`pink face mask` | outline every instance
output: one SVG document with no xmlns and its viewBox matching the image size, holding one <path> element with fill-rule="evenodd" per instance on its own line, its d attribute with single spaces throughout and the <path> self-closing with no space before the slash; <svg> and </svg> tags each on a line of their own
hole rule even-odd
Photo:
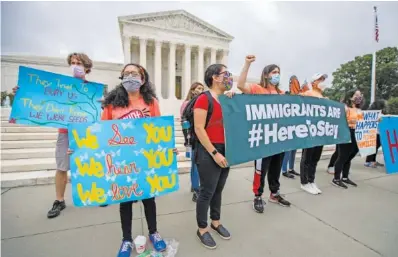
<svg viewBox="0 0 398 257">
<path fill-rule="evenodd" d="M 83 78 L 85 76 L 85 72 L 83 67 L 81 66 L 76 65 L 72 65 L 71 67 L 73 76 L 77 78 Z"/>
</svg>

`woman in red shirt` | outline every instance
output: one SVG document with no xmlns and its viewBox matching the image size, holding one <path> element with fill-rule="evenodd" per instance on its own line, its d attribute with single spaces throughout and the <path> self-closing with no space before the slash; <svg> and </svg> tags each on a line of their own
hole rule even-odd
<svg viewBox="0 0 398 257">
<path fill-rule="evenodd" d="M 105 107 L 102 116 L 102 120 L 130 119 L 161 116 L 157 98 L 149 81 L 149 76 L 146 70 L 141 66 L 137 64 L 127 64 L 123 69 L 121 73 L 122 83 L 111 91 L 104 101 Z M 120 203 L 120 212 L 121 224 L 123 235 L 123 241 L 118 254 L 118 257 L 130 256 L 132 248 L 132 237 L 131 233 L 132 225 L 132 207 L 133 201 Z M 142 200 L 144 207 L 149 233 L 149 238 L 157 252 L 166 250 L 166 244 L 157 231 L 156 205 L 155 198 L 151 198 Z"/>
<path fill-rule="evenodd" d="M 264 203 L 262 196 L 264 189 L 265 177 L 268 172 L 268 182 L 269 190 L 271 191 L 269 199 L 270 202 L 276 203 L 286 207 L 290 206 L 290 203 L 281 196 L 279 192 L 280 188 L 279 180 L 284 156 L 284 153 L 280 153 L 272 156 L 266 157 L 255 161 L 255 168 L 253 184 L 253 194 L 254 192 L 253 209 L 259 213 L 263 213 L 264 209 Z M 255 61 L 255 56 L 251 55 L 248 55 L 245 60 L 245 64 L 239 77 L 238 84 L 238 88 L 245 94 L 272 94 L 281 95 L 285 93 L 279 88 L 280 72 L 280 68 L 274 64 L 266 66 L 263 70 L 259 84 L 246 85 L 247 76 L 251 63 Z"/>
<path fill-rule="evenodd" d="M 211 249 L 215 249 L 217 245 L 209 231 L 207 220 L 208 210 L 210 206 L 211 228 L 219 234 L 222 239 L 230 239 L 230 234 L 226 228 L 220 223 L 220 219 L 222 192 L 229 173 L 229 169 L 227 161 L 225 157 L 225 148 L 223 118 L 222 113 L 221 106 L 218 100 L 219 95 L 232 88 L 232 75 L 227 71 L 227 67 L 221 64 L 213 64 L 208 67 L 205 73 L 205 82 L 212 97 L 213 107 L 213 111 L 208 124 L 205 127 L 209 103 L 207 94 L 200 95 L 196 101 L 194 107 L 194 126 L 195 132 L 199 141 L 197 145 L 195 158 L 197 163 L 200 180 L 200 190 L 196 208 L 197 225 L 198 225 L 197 235 L 202 244 L 207 248 Z"/>
</svg>

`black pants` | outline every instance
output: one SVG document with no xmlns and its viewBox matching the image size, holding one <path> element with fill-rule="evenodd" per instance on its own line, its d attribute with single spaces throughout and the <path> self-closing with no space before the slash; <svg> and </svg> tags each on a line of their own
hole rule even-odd
<svg viewBox="0 0 398 257">
<path fill-rule="evenodd" d="M 339 180 L 340 178 L 341 180 L 341 174 L 343 174 L 343 178 L 348 178 L 350 168 L 351 164 L 351 160 L 356 156 L 359 150 L 357 144 L 355 134 L 355 129 L 350 129 L 351 139 L 351 143 L 339 144 L 337 145 L 338 155 L 337 159 L 335 163 L 335 169 L 334 178 Z"/>
<path fill-rule="evenodd" d="M 208 224 L 207 219 L 208 211 L 210 206 L 210 219 L 216 221 L 220 220 L 221 210 L 222 194 L 229 172 L 229 168 L 222 168 L 216 163 L 211 155 L 198 143 L 196 151 L 196 160 L 200 181 L 200 189 L 199 196 L 197 200 L 196 213 L 197 224 L 199 228 L 206 228 Z M 225 144 L 213 144 L 221 154 L 225 155 Z"/>
<path fill-rule="evenodd" d="M 376 153 L 368 156 L 366 158 L 366 162 L 376 162 L 376 158 L 378 151 L 378 150 L 381 145 L 380 136 L 381 135 L 377 134 L 376 145 Z"/>
<path fill-rule="evenodd" d="M 334 167 L 335 163 L 336 162 L 338 153 L 337 152 L 337 146 L 336 144 L 335 150 L 332 156 L 331 157 L 328 167 L 329 168 Z"/>
<path fill-rule="evenodd" d="M 120 204 L 120 212 L 121 224 L 123 236 L 123 240 L 128 240 L 132 241 L 132 237 L 131 233 L 132 227 L 132 207 L 133 201 L 128 201 L 130 202 L 125 202 Z M 157 232 L 156 206 L 155 198 L 151 198 L 142 200 L 144 207 L 145 215 L 147 222 L 148 229 L 150 234 Z"/>
<path fill-rule="evenodd" d="M 253 191 L 256 196 L 260 196 L 264 193 L 265 176 L 267 175 L 269 189 L 271 193 L 275 194 L 279 191 L 280 187 L 279 181 L 284 155 L 284 153 L 280 153 L 275 155 L 267 157 L 254 161 L 255 169 L 253 183 Z"/>
<path fill-rule="evenodd" d="M 316 170 L 318 162 L 319 162 L 322 152 L 323 148 L 323 146 L 318 146 L 311 148 L 303 149 L 302 154 L 302 156 L 300 164 L 300 172 L 301 184 L 314 183 Z"/>
</svg>

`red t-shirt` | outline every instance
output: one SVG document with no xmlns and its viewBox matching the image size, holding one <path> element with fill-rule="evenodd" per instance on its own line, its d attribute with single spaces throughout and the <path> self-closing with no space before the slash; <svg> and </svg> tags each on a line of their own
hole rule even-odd
<svg viewBox="0 0 398 257">
<path fill-rule="evenodd" d="M 208 124 L 207 128 L 205 129 L 211 142 L 216 143 L 225 144 L 223 119 L 221 106 L 219 102 L 213 98 L 213 111 Z M 194 108 L 195 109 L 202 109 L 207 111 L 208 109 L 208 99 L 207 95 L 203 94 L 199 96 L 195 103 Z"/>
</svg>

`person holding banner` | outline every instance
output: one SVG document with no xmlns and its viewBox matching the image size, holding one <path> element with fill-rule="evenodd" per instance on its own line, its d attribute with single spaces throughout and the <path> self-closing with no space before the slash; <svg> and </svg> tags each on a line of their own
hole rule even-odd
<svg viewBox="0 0 398 257">
<path fill-rule="evenodd" d="M 209 88 L 209 94 L 202 94 L 197 98 L 193 107 L 194 129 L 198 141 L 196 145 L 195 157 L 198 168 L 200 183 L 200 190 L 196 208 L 196 216 L 198 228 L 197 235 L 203 246 L 209 249 L 214 249 L 218 246 L 209 231 L 207 219 L 208 211 L 210 206 L 211 229 L 215 231 L 221 238 L 227 240 L 231 238 L 229 231 L 220 223 L 221 213 L 222 192 L 226 183 L 230 168 L 225 157 L 225 141 L 222 110 L 218 98 L 221 95 L 226 91 L 231 89 L 233 84 L 232 78 L 232 74 L 228 72 L 227 67 L 222 64 L 212 64 L 206 69 L 204 78 L 206 84 Z M 206 127 L 207 116 L 210 108 L 210 100 L 212 100 L 212 111 Z"/>
<path fill-rule="evenodd" d="M 304 149 L 302 151 L 302 156 L 300 164 L 301 189 L 309 193 L 314 195 L 321 194 L 322 192 L 315 183 L 315 177 L 317 165 L 320 159 L 323 150 L 323 146 L 315 146 L 315 147 Z M 327 74 L 316 73 L 312 78 L 311 89 L 300 94 L 303 96 L 313 97 L 324 98 L 323 93 L 325 86 L 324 82 L 328 76 Z"/>
<path fill-rule="evenodd" d="M 57 166 L 55 177 L 56 200 L 54 202 L 52 208 L 48 211 L 47 216 L 49 218 L 54 218 L 60 215 L 61 211 L 66 208 L 64 197 L 66 188 L 66 185 L 68 180 L 67 173 L 70 169 L 69 157 L 68 152 L 69 145 L 68 130 L 64 128 L 60 128 L 58 131 L 58 135 L 56 143 L 55 155 L 56 161 L 56 168 Z M 73 77 L 82 79 L 82 80 L 86 81 L 86 77 L 91 71 L 93 65 L 91 60 L 86 54 L 82 53 L 70 53 L 67 58 L 67 62 L 71 69 Z M 15 94 L 19 87 L 17 86 L 13 88 L 13 93 Z M 108 205 L 101 205 L 101 207 L 105 207 Z"/>
<path fill-rule="evenodd" d="M 366 167 L 377 168 L 378 166 L 383 167 L 384 167 L 384 164 L 382 164 L 376 161 L 376 157 L 378 152 L 378 150 L 381 145 L 379 130 L 380 129 L 378 129 L 376 141 L 376 153 L 373 154 L 366 157 L 366 161 L 364 165 Z M 381 99 L 379 100 L 377 100 L 371 104 L 368 110 L 381 110 L 382 115 L 385 115 L 386 111 L 385 112 L 386 106 L 385 101 Z"/>
<path fill-rule="evenodd" d="M 254 192 L 253 209 L 258 213 L 264 213 L 264 200 L 261 198 L 264 191 L 265 177 L 267 175 L 269 189 L 270 191 L 269 201 L 285 207 L 290 207 L 290 202 L 283 198 L 280 193 L 280 182 L 279 182 L 283 159 L 284 157 L 284 152 L 260 159 L 259 159 L 254 162 L 255 168 L 253 183 L 253 194 Z M 264 67 L 261 76 L 259 84 L 246 85 L 247 75 L 251 64 L 256 59 L 254 55 L 248 55 L 245 59 L 245 63 L 237 83 L 238 88 L 245 94 L 272 94 L 281 95 L 285 93 L 279 88 L 280 76 L 280 69 L 277 65 L 273 64 Z"/>
<path fill-rule="evenodd" d="M 194 160 L 194 151 L 192 148 L 191 159 L 191 170 L 190 174 L 191 178 L 191 192 L 193 193 L 192 200 L 194 202 L 198 201 L 197 200 L 198 195 L 199 191 L 199 175 L 197 170 L 197 166 Z M 204 86 L 199 82 L 196 82 L 192 84 L 187 96 L 180 109 L 180 114 L 182 119 L 185 108 L 190 101 L 195 97 L 201 94 L 204 90 Z M 185 140 L 185 145 L 188 143 L 186 130 L 183 129 L 184 136 Z"/>
<path fill-rule="evenodd" d="M 130 119 L 161 116 L 157 98 L 154 91 L 149 81 L 149 76 L 146 70 L 141 65 L 130 63 L 125 66 L 122 71 L 120 76 L 121 84 L 111 91 L 105 99 L 104 103 L 105 107 L 102 116 L 102 120 Z M 133 201 L 120 203 L 120 215 L 123 238 L 121 246 L 119 250 L 118 257 L 129 257 L 133 248 L 132 239 L 132 207 Z M 149 238 L 153 245 L 156 251 L 164 251 L 167 245 L 160 235 L 157 230 L 156 203 L 154 198 L 142 200 L 144 207 L 145 215 L 149 232 Z"/>
<path fill-rule="evenodd" d="M 338 152 L 336 161 L 334 165 L 335 169 L 334 178 L 331 184 L 337 187 L 346 189 L 348 188 L 345 184 L 357 187 L 357 184 L 352 181 L 348 178 L 352 159 L 356 156 L 359 151 L 355 135 L 355 129 L 358 118 L 361 112 L 361 108 L 363 101 L 363 97 L 361 92 L 357 89 L 354 89 L 347 92 L 345 96 L 344 102 L 346 105 L 346 114 L 348 125 L 350 129 L 351 139 L 351 143 L 337 144 L 337 152 Z"/>
</svg>

